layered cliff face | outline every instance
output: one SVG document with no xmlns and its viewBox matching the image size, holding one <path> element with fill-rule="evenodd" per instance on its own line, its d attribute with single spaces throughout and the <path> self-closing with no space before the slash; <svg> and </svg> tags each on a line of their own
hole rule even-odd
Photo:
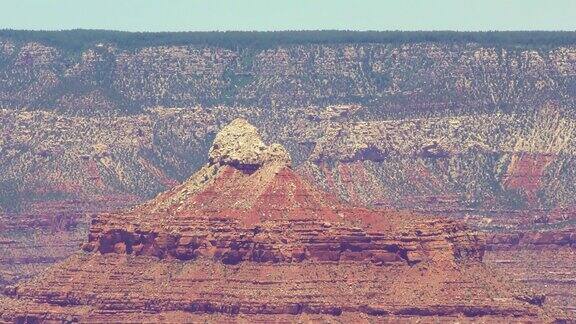
<svg viewBox="0 0 576 324">
<path fill-rule="evenodd" d="M 299 169 L 347 199 L 373 205 L 388 205 L 442 211 L 477 210 L 540 210 L 571 207 L 574 203 L 571 192 L 573 158 L 576 146 L 573 130 L 575 125 L 574 119 L 566 116 L 565 110 L 547 105 L 534 114 L 512 114 L 480 115 L 330 124 L 323 135 L 316 143 L 308 160 Z M 366 183 L 370 183 L 370 189 L 363 189 Z"/>
<path fill-rule="evenodd" d="M 34 279 L 6 289 L 7 297 L 1 300 L 0 315 L 3 320 L 140 320 L 154 318 L 161 320 L 198 320 L 232 319 L 265 320 L 270 314 L 290 321 L 315 317 L 325 320 L 398 320 L 431 316 L 435 318 L 485 321 L 513 319 L 551 320 L 560 315 L 543 306 L 544 297 L 513 283 L 482 264 L 484 249 L 482 237 L 468 230 L 462 223 L 440 218 L 425 218 L 407 213 L 361 208 L 342 203 L 332 195 L 317 189 L 295 173 L 290 166 L 290 157 L 280 144 L 265 145 L 252 126 L 241 120 L 235 120 L 218 135 L 210 151 L 210 161 L 187 181 L 148 202 L 125 211 L 100 215 L 92 221 L 89 237 L 81 252 L 54 266 Z"/>
</svg>

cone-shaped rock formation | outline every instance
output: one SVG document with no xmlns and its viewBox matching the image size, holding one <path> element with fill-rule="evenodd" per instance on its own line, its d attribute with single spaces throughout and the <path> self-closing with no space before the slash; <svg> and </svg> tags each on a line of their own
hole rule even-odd
<svg viewBox="0 0 576 324">
<path fill-rule="evenodd" d="M 379 211 L 345 205 L 330 195 L 315 188 L 291 169 L 289 153 L 279 144 L 265 145 L 254 127 L 244 120 L 236 119 L 218 134 L 210 151 L 208 163 L 184 183 L 146 203 L 124 212 L 100 215 L 93 219 L 88 240 L 80 252 L 29 281 L 6 290 L 9 297 L 0 298 L 0 318 L 8 321 L 32 319 L 107 321 L 287 320 L 333 320 L 352 321 L 385 318 L 391 320 L 408 319 L 415 317 L 494 319 L 511 318 L 544 319 L 551 315 L 542 305 L 543 297 L 529 293 L 486 268 L 481 262 L 483 254 L 483 239 L 457 221 L 425 218 L 405 212 Z"/>
</svg>

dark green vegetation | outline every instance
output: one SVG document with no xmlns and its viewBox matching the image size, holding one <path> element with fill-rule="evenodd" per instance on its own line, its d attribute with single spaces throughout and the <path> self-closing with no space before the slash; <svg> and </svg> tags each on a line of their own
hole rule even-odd
<svg viewBox="0 0 576 324">
<path fill-rule="evenodd" d="M 6 179 L 0 181 L 0 213 L 3 208 L 5 212 L 12 213 L 17 213 L 21 211 L 21 197 L 19 192 L 18 185 L 14 179 Z"/>
<path fill-rule="evenodd" d="M 223 47 L 233 49 L 245 47 L 268 48 L 284 45 L 329 44 L 355 44 L 376 43 L 397 44 L 420 43 L 424 42 L 461 44 L 466 43 L 475 43 L 491 46 L 523 46 L 534 47 L 567 45 L 576 43 L 576 32 L 522 31 L 498 32 L 408 31 L 369 31 L 365 32 L 328 30 L 322 31 L 289 31 L 267 32 L 240 32 L 236 31 L 220 32 L 160 32 L 150 33 L 96 30 L 35 31 L 0 29 L 0 37 L 25 42 L 40 42 L 71 51 L 80 51 L 100 43 L 113 43 L 122 48 L 130 49 L 155 46 L 199 45 Z"/>
</svg>

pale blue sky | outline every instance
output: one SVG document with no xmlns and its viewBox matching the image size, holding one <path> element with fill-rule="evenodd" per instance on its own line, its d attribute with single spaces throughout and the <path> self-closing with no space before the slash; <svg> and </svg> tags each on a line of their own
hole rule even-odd
<svg viewBox="0 0 576 324">
<path fill-rule="evenodd" d="M 576 30 L 576 0 L 380 0 L 0 0 L 0 28 L 48 30 L 83 28 L 92 29 L 107 29 L 133 31 L 199 31 L 222 30 L 265 30 L 339 29 L 362 30 L 462 30 L 466 31 L 487 30 Z"/>
</svg>

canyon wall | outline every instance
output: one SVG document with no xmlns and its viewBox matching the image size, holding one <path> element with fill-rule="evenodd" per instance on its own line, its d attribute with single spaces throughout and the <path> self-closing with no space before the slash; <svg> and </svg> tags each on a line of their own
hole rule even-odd
<svg viewBox="0 0 576 324">
<path fill-rule="evenodd" d="M 11 284 L 69 255 L 87 233 L 93 214 L 113 211 L 137 204 L 187 179 L 202 164 L 217 130 L 235 118 L 244 117 L 259 128 L 265 141 L 281 143 L 289 150 L 295 172 L 352 204 L 393 209 L 414 209 L 422 213 L 460 217 L 476 228 L 488 232 L 488 261 L 502 267 L 527 269 L 519 280 L 529 280 L 530 267 L 542 270 L 542 278 L 553 275 L 562 282 L 562 301 L 567 309 L 574 309 L 573 280 L 569 274 L 550 274 L 558 261 L 550 255 L 562 255 L 561 269 L 573 258 L 576 217 L 575 105 L 576 83 L 576 42 L 473 42 L 463 36 L 454 40 L 375 42 L 277 42 L 267 45 L 239 44 L 232 46 L 180 42 L 133 46 L 113 41 L 88 42 L 72 49 L 47 39 L 16 37 L 0 32 L 0 285 Z M 519 250 L 536 261 L 522 266 L 521 259 L 508 257 Z"/>
<path fill-rule="evenodd" d="M 378 119 L 384 116 L 424 114 L 453 112 L 470 113 L 503 109 L 522 111 L 550 102 L 569 107 L 574 107 L 576 46 L 572 45 L 520 44 L 489 45 L 467 42 L 463 39 L 450 42 L 437 42 L 357 43 L 343 41 L 339 43 L 273 44 L 266 46 L 238 45 L 234 48 L 202 44 L 151 46 L 126 48 L 124 44 L 107 43 L 85 44 L 84 50 L 76 51 L 42 42 L 10 39 L 0 36 L 0 106 L 16 109 L 24 107 L 90 114 L 116 111 L 133 112 L 156 106 L 182 107 L 227 105 L 232 106 L 257 107 L 261 110 L 280 110 L 290 106 L 305 107 L 344 103 L 360 103 L 368 107 L 362 114 L 366 118 Z"/>
</svg>

